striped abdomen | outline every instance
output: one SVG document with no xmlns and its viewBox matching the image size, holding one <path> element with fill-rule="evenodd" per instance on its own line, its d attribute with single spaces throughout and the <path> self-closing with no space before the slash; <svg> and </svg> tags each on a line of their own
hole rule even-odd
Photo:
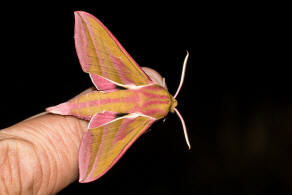
<svg viewBox="0 0 292 195">
<path fill-rule="evenodd" d="M 107 111 L 118 113 L 134 113 L 139 112 L 152 117 L 159 119 L 167 115 L 170 109 L 172 102 L 172 97 L 167 90 L 162 87 L 158 85 L 152 85 L 137 89 L 119 90 L 112 92 L 105 93 L 100 91 L 94 91 L 81 96 L 77 97 L 70 101 L 62 104 L 58 105 L 63 111 L 66 109 L 66 114 L 89 120 L 97 113 L 101 113 Z"/>
</svg>

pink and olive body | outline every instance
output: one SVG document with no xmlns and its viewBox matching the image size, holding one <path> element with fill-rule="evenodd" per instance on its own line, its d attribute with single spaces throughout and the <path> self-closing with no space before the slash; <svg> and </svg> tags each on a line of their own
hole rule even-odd
<svg viewBox="0 0 292 195">
<path fill-rule="evenodd" d="M 164 117 L 170 112 L 176 112 L 182 120 L 185 136 L 186 134 L 186 129 L 182 118 L 176 108 L 177 104 L 176 97 L 181 86 L 181 84 L 175 96 L 170 95 L 167 89 L 163 78 L 155 71 L 149 68 L 140 68 L 116 39 L 100 21 L 93 16 L 85 12 L 75 12 L 75 43 L 77 52 L 81 66 L 84 72 L 89 73 L 91 80 L 97 89 L 76 97 L 69 101 L 56 106 L 47 108 L 47 112 L 63 115 L 71 115 L 89 121 L 88 127 L 84 132 L 79 153 L 79 162 L 80 182 L 89 182 L 97 179 L 107 172 L 120 158 L 134 142 L 141 135 L 150 127 L 153 122 Z M 182 84 L 187 57 L 186 56 L 181 83 Z"/>
<path fill-rule="evenodd" d="M 72 100 L 49 109 L 52 112 L 59 114 L 72 115 L 82 119 L 89 120 L 98 113 L 102 113 L 106 111 L 119 114 L 122 113 L 124 114 L 129 113 L 140 113 L 144 115 L 148 116 L 156 120 L 163 118 L 167 115 L 169 111 L 174 112 L 174 108 L 177 104 L 177 101 L 169 93 L 166 89 L 161 86 L 156 84 L 151 85 L 147 86 L 136 89 L 118 90 L 111 92 L 106 93 L 99 91 L 93 91 L 77 97 Z"/>
</svg>

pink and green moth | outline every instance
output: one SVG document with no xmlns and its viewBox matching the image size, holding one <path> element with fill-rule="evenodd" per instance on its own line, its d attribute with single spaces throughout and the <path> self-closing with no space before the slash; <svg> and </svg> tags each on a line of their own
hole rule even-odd
<svg viewBox="0 0 292 195">
<path fill-rule="evenodd" d="M 94 85 L 97 89 L 82 95 L 78 96 L 67 102 L 51 107 L 47 108 L 47 112 L 63 115 L 70 115 L 90 121 L 88 127 L 84 132 L 79 152 L 79 182 L 84 183 L 93 181 L 99 178 L 107 172 L 121 157 L 135 141 L 139 137 L 151 126 L 154 121 L 164 118 L 169 111 L 178 115 L 182 123 L 185 137 L 189 148 L 191 147 L 187 135 L 186 126 L 182 117 L 176 108 L 177 104 L 176 98 L 181 88 L 184 78 L 186 65 L 188 57 L 188 52 L 184 61 L 180 84 L 174 96 L 170 95 L 167 89 L 164 79 L 155 70 L 148 68 L 140 68 L 112 34 L 98 19 L 88 13 L 78 10 L 75 14 L 75 45 L 80 63 L 84 72 L 88 73 Z"/>
</svg>

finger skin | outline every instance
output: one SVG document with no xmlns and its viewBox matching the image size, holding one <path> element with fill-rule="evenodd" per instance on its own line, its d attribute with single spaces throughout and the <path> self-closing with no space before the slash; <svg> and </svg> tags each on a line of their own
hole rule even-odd
<svg viewBox="0 0 292 195">
<path fill-rule="evenodd" d="M 0 130 L 0 194 L 55 194 L 78 178 L 78 153 L 83 131 L 87 128 L 88 122 L 69 116 L 65 116 L 45 114 L 19 123 L 6 129 Z"/>
</svg>

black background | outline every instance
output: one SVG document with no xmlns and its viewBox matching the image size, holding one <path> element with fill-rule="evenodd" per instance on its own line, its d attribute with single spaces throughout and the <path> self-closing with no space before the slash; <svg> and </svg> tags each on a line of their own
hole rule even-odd
<svg viewBox="0 0 292 195">
<path fill-rule="evenodd" d="M 252 5 L 228 7 L 224 5 L 208 5 L 203 7 L 189 4 L 148 4 L 144 3 L 124 5 L 117 5 L 113 2 L 106 5 L 96 4 L 89 7 L 67 7 L 51 6 L 7 8 L 1 12 L 1 69 L 0 73 L 1 91 L 1 129 L 43 111 L 46 107 L 63 102 L 91 86 L 91 82 L 87 74 L 83 73 L 76 55 L 73 38 L 74 22 L 73 12 L 77 10 L 87 11 L 101 20 L 117 38 L 136 61 L 142 66 L 147 66 L 156 70 L 165 77 L 170 93 L 174 94 L 179 82 L 183 60 L 188 49 L 190 56 L 184 85 L 178 97 L 178 107 L 186 122 L 193 150 L 188 151 L 184 139 L 181 125 L 177 115 L 168 114 L 165 122 L 159 121 L 152 126 L 150 132 L 143 135 L 114 167 L 98 181 L 86 184 L 74 183 L 63 190 L 59 194 L 72 194 L 76 192 L 87 194 L 218 194 L 290 194 L 292 190 L 291 148 L 292 124 L 291 61 L 287 61 L 292 49 L 287 35 L 290 23 L 286 21 L 286 13 L 272 6 L 268 8 L 263 5 L 256 7 Z"/>
</svg>

